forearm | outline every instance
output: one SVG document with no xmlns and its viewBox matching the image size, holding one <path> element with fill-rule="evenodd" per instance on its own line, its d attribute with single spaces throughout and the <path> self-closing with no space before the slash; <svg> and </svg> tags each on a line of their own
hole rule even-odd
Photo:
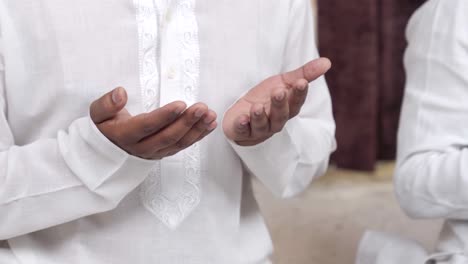
<svg viewBox="0 0 468 264">
<path fill-rule="evenodd" d="M 153 162 L 140 159 L 129 155 L 106 139 L 93 124 L 89 118 L 83 118 L 74 122 L 70 127 L 68 133 L 61 131 L 56 139 L 42 139 L 25 146 L 12 146 L 0 153 L 0 240 L 9 238 L 36 231 L 83 217 L 113 209 L 126 195 L 143 181 L 152 166 Z"/>
<path fill-rule="evenodd" d="M 454 148 L 446 151 L 433 151 L 416 154 L 405 160 L 399 161 L 395 177 L 395 185 L 397 196 L 402 207 L 409 216 L 416 218 L 439 218 L 468 219 L 468 193 L 465 191 L 468 187 L 468 150 L 464 148 L 459 150 Z"/>
<path fill-rule="evenodd" d="M 328 166 L 329 156 L 335 150 L 334 129 L 333 121 L 328 122 L 324 121 L 298 118 L 292 120 L 281 132 L 276 134 L 271 138 L 264 142 L 255 146 L 249 147 L 243 147 L 231 142 L 234 149 L 251 173 L 258 178 L 276 195 L 282 197 L 289 197 L 297 194 L 305 189 L 313 179 L 318 177 L 324 174 Z"/>
</svg>

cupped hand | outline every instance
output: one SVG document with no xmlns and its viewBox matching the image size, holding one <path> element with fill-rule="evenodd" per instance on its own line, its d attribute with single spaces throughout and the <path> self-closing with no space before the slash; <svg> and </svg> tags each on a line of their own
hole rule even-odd
<svg viewBox="0 0 468 264">
<path fill-rule="evenodd" d="M 217 127 L 216 116 L 215 112 L 202 103 L 198 103 L 188 108 L 184 102 L 176 101 L 161 107 L 151 112 L 133 116 L 124 108 L 127 102 L 127 95 L 124 88 L 118 88 L 106 94 L 91 104 L 90 111 L 91 118 L 101 132 L 116 145 L 130 154 L 144 159 L 157 160 L 173 155 L 184 149 L 189 147 L 209 134 Z"/>
<path fill-rule="evenodd" d="M 251 146 L 256 145 L 266 140 L 283 129 L 287 121 L 298 115 L 306 100 L 309 85 L 308 84 L 326 73 L 331 67 L 331 62 L 326 58 L 319 58 L 308 63 L 296 70 L 289 72 L 273 76 L 265 80 L 253 88 L 245 95 L 236 102 L 226 113 L 223 120 L 223 129 L 225 134 L 229 139 L 242 146 Z"/>
</svg>

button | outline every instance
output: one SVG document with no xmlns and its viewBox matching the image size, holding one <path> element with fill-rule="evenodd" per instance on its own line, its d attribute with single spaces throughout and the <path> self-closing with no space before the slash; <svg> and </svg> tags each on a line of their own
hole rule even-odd
<svg viewBox="0 0 468 264">
<path fill-rule="evenodd" d="M 168 22 L 169 23 L 172 19 L 172 12 L 171 11 L 167 11 L 165 18 L 166 22 Z"/>
<path fill-rule="evenodd" d="M 176 75 L 176 72 L 174 68 L 175 67 L 171 67 L 171 69 L 170 67 L 167 73 L 167 78 L 170 79 L 175 79 Z"/>
</svg>

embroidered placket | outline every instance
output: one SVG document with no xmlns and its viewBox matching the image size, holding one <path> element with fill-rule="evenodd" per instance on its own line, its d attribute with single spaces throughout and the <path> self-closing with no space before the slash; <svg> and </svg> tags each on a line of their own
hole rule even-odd
<svg viewBox="0 0 468 264">
<path fill-rule="evenodd" d="M 139 36 L 140 66 L 140 78 L 144 111 L 151 111 L 158 107 L 177 100 L 183 100 L 190 106 L 198 100 L 200 54 L 199 50 L 198 29 L 195 13 L 195 0 L 161 0 L 133 0 L 136 7 Z M 157 163 L 147 178 L 140 187 L 140 196 L 142 204 L 163 223 L 171 229 L 176 229 L 199 204 L 201 191 L 200 182 L 200 171 L 201 163 L 199 142 L 189 148 L 171 157 L 168 157 Z"/>
</svg>

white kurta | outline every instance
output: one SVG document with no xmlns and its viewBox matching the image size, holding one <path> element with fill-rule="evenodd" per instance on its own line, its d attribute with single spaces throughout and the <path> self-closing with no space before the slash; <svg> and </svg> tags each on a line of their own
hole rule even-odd
<svg viewBox="0 0 468 264">
<path fill-rule="evenodd" d="M 359 263 L 381 264 L 386 263 L 424 264 L 426 259 L 432 259 L 437 263 L 468 264 L 468 124 L 468 41 L 468 0 L 430 0 L 414 14 L 407 29 L 407 36 L 409 43 L 405 58 L 405 64 L 407 72 L 407 81 L 399 134 L 398 160 L 395 181 L 396 194 L 403 209 L 411 217 L 423 219 L 447 219 L 434 255 L 429 258 L 422 248 L 393 239 L 383 243 L 379 251 L 371 252 L 369 245 L 382 241 L 379 236 L 368 235 L 361 246 L 362 252 L 367 258 L 362 256 L 361 260 L 373 260 Z M 411 254 L 416 262 L 408 262 Z M 402 262 L 402 255 L 407 256 L 406 261 Z"/>
<path fill-rule="evenodd" d="M 270 239 L 252 192 L 250 178 L 255 175 L 278 196 L 285 197 L 299 193 L 315 178 L 325 173 L 330 153 L 335 149 L 334 128 L 329 94 L 323 77 L 312 83 L 307 101 L 300 115 L 289 122 L 284 130 L 267 141 L 254 147 L 236 147 L 231 145 L 219 129 L 194 148 L 160 162 L 143 160 L 129 155 L 114 145 L 101 134 L 87 116 L 90 102 L 117 86 L 125 86 L 129 95 L 128 110 L 135 115 L 175 99 L 204 102 L 221 116 L 236 99 L 266 77 L 301 66 L 305 62 L 318 56 L 314 40 L 313 23 L 309 0 L 215 0 L 176 0 L 172 1 L 132 0 L 90 0 L 72 1 L 50 0 L 0 1 L 0 240 L 8 240 L 10 249 L 0 246 L 0 263 L 41 264 L 78 264 L 217 263 L 266 263 L 272 248 Z"/>
</svg>

